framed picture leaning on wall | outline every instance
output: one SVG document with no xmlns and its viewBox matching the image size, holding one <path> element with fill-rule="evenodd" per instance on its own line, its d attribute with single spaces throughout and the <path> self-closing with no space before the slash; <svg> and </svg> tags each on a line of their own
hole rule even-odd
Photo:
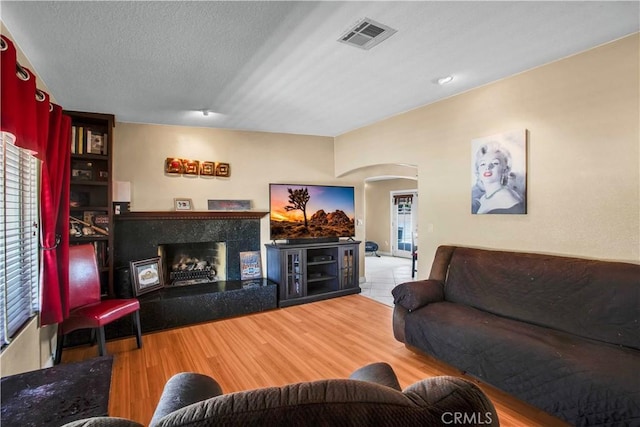
<svg viewBox="0 0 640 427">
<path fill-rule="evenodd" d="M 133 289 L 136 296 L 164 287 L 163 273 L 162 266 L 161 257 L 154 257 L 152 258 L 130 262 L 130 267 Z"/>
<path fill-rule="evenodd" d="M 244 252 L 239 252 L 240 260 L 241 280 L 246 280 L 253 279 L 262 278 L 261 257 L 260 251 L 248 251 Z"/>
</svg>

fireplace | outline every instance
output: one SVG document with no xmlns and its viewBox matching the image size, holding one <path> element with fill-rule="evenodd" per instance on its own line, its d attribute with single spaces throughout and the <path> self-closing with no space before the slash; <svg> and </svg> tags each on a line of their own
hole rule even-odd
<svg viewBox="0 0 640 427">
<path fill-rule="evenodd" d="M 167 286 L 185 286 L 226 280 L 226 242 L 189 242 L 187 243 L 170 243 L 158 245 L 158 254 L 163 260 L 165 277 Z"/>
<path fill-rule="evenodd" d="M 115 216 L 114 233 L 114 263 L 116 267 L 114 285 L 116 296 L 131 297 L 132 287 L 130 281 L 129 262 L 161 256 L 165 273 L 165 288 L 139 295 L 141 324 L 143 333 L 258 312 L 277 308 L 277 286 L 266 279 L 242 281 L 240 271 L 240 251 L 260 251 L 260 220 L 268 212 L 217 212 L 131 212 Z M 131 335 L 131 325 L 114 321 L 107 330 L 107 338 L 112 338 Z"/>
<path fill-rule="evenodd" d="M 114 245 L 114 264 L 116 268 L 129 268 L 129 262 L 158 256 L 158 246 L 170 244 L 185 244 L 217 242 L 224 242 L 226 246 L 225 280 L 240 280 L 240 251 L 261 251 L 260 234 L 260 220 L 267 212 L 177 212 L 132 212 L 115 216 Z"/>
</svg>

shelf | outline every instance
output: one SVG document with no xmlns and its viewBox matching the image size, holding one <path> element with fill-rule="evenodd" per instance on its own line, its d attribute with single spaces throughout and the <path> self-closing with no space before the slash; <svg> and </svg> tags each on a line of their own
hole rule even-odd
<svg viewBox="0 0 640 427">
<path fill-rule="evenodd" d="M 84 160 L 102 160 L 107 161 L 109 157 L 108 155 L 96 154 L 89 153 L 83 154 L 72 153 L 71 155 L 71 159 Z"/>
<path fill-rule="evenodd" d="M 70 207 L 70 211 L 79 211 L 77 212 L 86 211 L 109 211 L 109 208 L 105 206 L 83 206 L 81 207 Z"/>
<path fill-rule="evenodd" d="M 310 283 L 323 281 L 332 280 L 337 278 L 337 276 L 322 276 L 320 277 L 308 277 L 307 279 L 307 283 Z"/>
<path fill-rule="evenodd" d="M 338 262 L 335 260 L 329 260 L 327 261 L 320 261 L 308 262 L 307 265 L 309 266 L 322 265 L 333 264 Z"/>
<path fill-rule="evenodd" d="M 310 296 L 328 293 L 336 291 L 337 289 L 333 287 L 328 285 L 323 286 L 315 285 L 317 286 L 312 286 L 308 287 L 307 291 L 307 295 Z"/>
<path fill-rule="evenodd" d="M 76 186 L 108 186 L 110 182 L 106 181 L 82 180 L 72 180 L 71 179 L 70 184 Z"/>
<path fill-rule="evenodd" d="M 107 236 L 98 235 L 96 236 L 88 236 L 78 237 L 70 236 L 69 240 L 71 244 L 72 243 L 92 242 L 95 241 L 107 241 L 109 237 Z"/>
</svg>

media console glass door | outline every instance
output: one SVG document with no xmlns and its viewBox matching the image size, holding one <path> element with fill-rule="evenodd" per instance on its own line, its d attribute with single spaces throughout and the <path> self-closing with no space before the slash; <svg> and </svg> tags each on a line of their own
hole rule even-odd
<svg viewBox="0 0 640 427">
<path fill-rule="evenodd" d="M 304 265 L 302 257 L 304 252 L 300 249 L 293 249 L 291 250 L 286 250 L 283 258 L 285 263 L 284 270 L 286 272 L 285 283 L 286 295 L 283 297 L 286 299 L 301 297 L 306 294 L 306 287 L 304 281 L 303 267 Z"/>
<path fill-rule="evenodd" d="M 339 248 L 340 253 L 339 257 L 340 265 L 340 288 L 343 289 L 352 288 L 358 285 L 358 281 L 357 266 L 359 261 L 358 258 L 357 244 L 352 246 L 347 246 Z"/>
</svg>

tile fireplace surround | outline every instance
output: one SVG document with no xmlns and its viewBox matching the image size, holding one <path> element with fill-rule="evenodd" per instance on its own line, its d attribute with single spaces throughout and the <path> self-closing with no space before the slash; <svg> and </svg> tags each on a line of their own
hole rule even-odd
<svg viewBox="0 0 640 427">
<path fill-rule="evenodd" d="M 226 281 L 185 286 L 169 287 L 138 296 L 141 306 L 141 320 L 143 332 L 165 329 L 277 308 L 277 286 L 266 280 L 240 282 L 240 251 L 260 251 L 260 219 L 268 212 L 256 211 L 191 211 L 187 212 L 132 212 L 115 216 L 114 245 L 114 261 L 115 271 L 114 286 L 117 297 L 132 297 L 129 267 L 129 262 L 158 256 L 158 245 L 205 242 L 226 242 Z M 107 338 L 131 334 L 130 324 L 124 321 L 110 331 L 106 330 Z"/>
<path fill-rule="evenodd" d="M 129 262 L 158 256 L 158 245 L 172 243 L 213 242 L 227 242 L 227 280 L 240 280 L 239 251 L 260 251 L 260 218 L 268 213 L 259 211 L 205 211 L 201 212 L 191 211 L 188 212 L 133 212 L 114 216 L 115 224 L 114 264 L 116 268 L 129 266 Z"/>
</svg>

